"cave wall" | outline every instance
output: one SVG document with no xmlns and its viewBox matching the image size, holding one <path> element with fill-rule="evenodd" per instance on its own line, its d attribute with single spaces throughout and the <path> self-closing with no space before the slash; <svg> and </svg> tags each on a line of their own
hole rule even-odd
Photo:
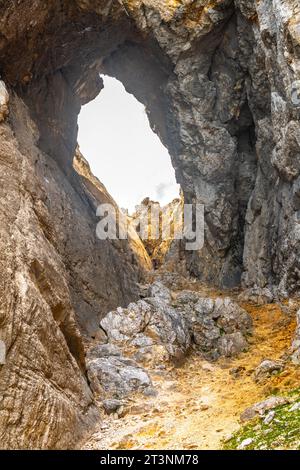
<svg viewBox="0 0 300 470">
<path fill-rule="evenodd" d="M 281 295 L 299 291 L 299 201 L 300 143 L 299 112 L 292 85 L 299 77 L 300 12 L 297 0 L 209 0 L 162 1 L 26 0 L 22 2 L 0 0 L 0 74 L 10 93 L 10 116 L 0 127 L 1 229 L 1 298 L 0 339 L 5 342 L 8 351 L 6 364 L 0 367 L 0 447 L 18 447 L 60 448 L 73 444 L 98 417 L 85 376 L 84 338 L 93 333 L 101 316 L 117 305 L 124 305 L 137 296 L 136 283 L 141 277 L 143 258 L 124 245 L 101 242 L 95 238 L 95 206 L 88 190 L 72 167 L 77 142 L 77 118 L 81 106 L 96 96 L 103 86 L 98 73 L 106 73 L 118 78 L 146 107 L 150 123 L 170 152 L 178 181 L 182 187 L 186 202 L 205 203 L 205 245 L 202 251 L 189 254 L 187 260 L 190 271 L 204 281 L 226 287 L 242 284 L 248 287 L 277 286 Z"/>
<path fill-rule="evenodd" d="M 46 163 L 43 155 L 35 145 L 36 130 L 29 118 L 22 102 L 11 97 L 11 118 L 15 123 L 14 131 L 8 123 L 2 124 L 0 132 L 0 175 L 1 213 L 0 236 L 1 247 L 0 264 L 0 336 L 6 347 L 5 364 L 0 366 L 0 448 L 22 449 L 27 448 L 67 447 L 78 440 L 81 435 L 97 418 L 97 412 L 85 376 L 85 365 L 84 348 L 71 300 L 70 289 L 70 277 L 57 247 L 62 243 L 60 228 L 61 220 L 69 216 L 71 222 L 80 222 L 73 213 L 71 200 L 74 193 L 71 188 L 59 189 L 62 179 L 60 170 L 50 162 Z M 37 159 L 44 172 L 40 178 L 36 165 Z M 51 209 L 56 211 L 57 217 L 54 223 Z M 17 131 L 19 141 L 13 134 Z"/>
<path fill-rule="evenodd" d="M 254 117 L 257 139 L 256 151 L 259 164 L 254 190 L 249 201 L 246 222 L 246 231 L 244 257 L 244 283 L 249 286 L 256 284 L 262 287 L 268 285 L 278 286 L 278 293 L 283 296 L 299 292 L 299 206 L 297 200 L 299 181 L 299 145 L 300 141 L 299 106 L 299 62 L 299 51 L 300 37 L 299 33 L 300 7 L 297 1 L 276 1 L 270 2 L 266 1 L 256 2 L 239 2 L 244 15 L 256 19 L 252 28 L 255 39 L 250 63 L 248 68 L 251 81 L 251 87 L 249 93 L 252 112 Z"/>
</svg>

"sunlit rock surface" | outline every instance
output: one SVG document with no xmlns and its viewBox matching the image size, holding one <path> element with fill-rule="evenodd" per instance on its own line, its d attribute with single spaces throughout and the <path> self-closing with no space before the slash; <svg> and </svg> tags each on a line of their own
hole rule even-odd
<svg viewBox="0 0 300 470">
<path fill-rule="evenodd" d="M 160 281 L 156 281 L 148 288 L 148 296 L 136 303 L 131 303 L 126 309 L 120 308 L 107 314 L 100 323 L 100 329 L 102 333 L 100 342 L 90 350 L 87 366 L 89 380 L 98 396 L 108 394 L 108 398 L 124 398 L 130 396 L 135 392 L 149 389 L 151 382 L 146 373 L 138 364 L 142 365 L 145 369 L 162 369 L 172 363 L 177 365 L 184 362 L 192 349 L 202 354 L 206 358 L 216 360 L 221 356 L 232 357 L 244 352 L 248 349 L 247 335 L 252 332 L 252 319 L 245 311 L 229 298 L 204 298 L 199 293 L 192 291 L 182 291 L 177 295 L 169 289 Z"/>
<path fill-rule="evenodd" d="M 136 241 L 129 243 L 101 241 L 96 238 L 97 216 L 92 204 L 100 203 L 105 194 L 104 190 L 86 176 L 75 176 L 71 185 L 53 160 L 41 152 L 37 145 L 38 133 L 21 100 L 14 96 L 11 100 L 11 121 L 1 125 L 0 132 L 1 253 L 0 258 L 0 338 L 6 349 L 6 356 L 0 364 L 0 448 L 59 448 L 72 446 L 99 418 L 86 377 L 84 342 L 97 331 L 100 319 L 110 310 L 138 298 L 137 284 L 143 272 L 151 263 L 141 243 Z"/>
<path fill-rule="evenodd" d="M 4 121 L 7 116 L 9 112 L 9 94 L 6 87 L 4 82 L 1 79 L 0 82 L 0 123 Z"/>
<path fill-rule="evenodd" d="M 179 271 L 186 269 L 185 260 L 183 234 L 183 207 L 184 201 L 179 198 L 162 207 L 159 203 L 146 198 L 142 202 L 136 209 L 135 213 L 131 217 L 131 223 L 136 227 L 140 229 L 139 233 L 143 241 L 144 246 L 152 262 L 155 269 L 159 268 L 163 265 L 167 268 Z"/>
</svg>

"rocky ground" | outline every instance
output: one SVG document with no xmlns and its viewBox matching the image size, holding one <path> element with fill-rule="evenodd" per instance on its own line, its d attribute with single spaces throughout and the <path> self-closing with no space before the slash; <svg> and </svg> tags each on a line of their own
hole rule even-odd
<svg viewBox="0 0 300 470">
<path fill-rule="evenodd" d="M 246 310 L 253 320 L 252 334 L 246 336 L 250 348 L 234 357 L 222 357 L 215 361 L 209 361 L 203 357 L 203 353 L 193 351 L 179 367 L 166 363 L 148 370 L 155 391 L 145 395 L 131 393 L 126 398 L 106 400 L 99 405 L 102 410 L 102 419 L 96 431 L 83 445 L 83 449 L 199 449 L 297 447 L 299 443 L 299 429 L 291 425 L 293 439 L 283 441 L 270 435 L 268 442 L 258 438 L 254 442 L 252 428 L 261 424 L 265 427 L 275 426 L 272 419 L 274 407 L 295 407 L 289 414 L 291 420 L 297 418 L 298 409 L 294 402 L 298 398 L 287 394 L 299 385 L 300 371 L 290 359 L 290 348 L 295 330 L 295 321 L 291 311 L 294 307 L 291 303 L 287 305 L 241 302 L 241 306 Z M 205 288 L 197 283 L 189 287 L 200 295 L 219 299 L 220 292 Z M 238 300 L 238 292 L 231 292 L 232 297 Z M 285 419 L 285 429 L 290 425 Z M 255 407 L 256 402 L 263 404 Z"/>
</svg>

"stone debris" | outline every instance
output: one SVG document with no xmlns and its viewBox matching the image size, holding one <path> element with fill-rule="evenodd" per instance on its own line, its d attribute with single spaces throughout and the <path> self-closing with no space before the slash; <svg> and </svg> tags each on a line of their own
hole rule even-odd
<svg viewBox="0 0 300 470">
<path fill-rule="evenodd" d="M 248 313 L 237 304 L 227 297 L 223 298 L 204 298 L 196 292 L 190 291 L 183 291 L 176 297 L 176 303 L 182 310 L 187 320 L 196 349 L 201 350 L 208 359 L 216 359 L 221 356 L 229 357 L 234 356 L 246 350 L 248 346 L 246 339 L 247 334 L 251 333 L 252 325 L 252 320 Z"/>
<path fill-rule="evenodd" d="M 214 360 L 221 356 L 232 357 L 246 350 L 248 346 L 246 335 L 251 332 L 252 322 L 248 314 L 229 298 L 204 298 L 198 292 L 183 291 L 177 296 L 160 281 L 156 281 L 148 287 L 148 297 L 135 303 L 131 303 L 126 309 L 120 307 L 116 310 L 108 313 L 100 322 L 100 328 L 105 334 L 104 339 L 105 343 L 94 346 L 88 353 L 87 365 L 88 375 L 93 390 L 99 394 L 102 388 L 106 395 L 119 398 L 123 398 L 131 394 L 135 391 L 142 391 L 148 395 L 152 388 L 151 380 L 145 369 L 158 369 L 161 373 L 161 366 L 168 364 L 178 364 L 185 359 L 191 347 L 200 352 L 207 358 Z M 214 369 L 210 366 L 210 372 Z"/>
<path fill-rule="evenodd" d="M 267 399 L 261 402 L 257 403 L 251 407 L 247 408 L 241 415 L 240 418 L 241 422 L 244 422 L 249 421 L 255 418 L 256 417 L 262 417 L 265 413 L 267 411 L 272 410 L 277 407 L 284 404 L 289 403 L 289 399 L 284 397 L 276 396 L 272 396 Z"/>
<path fill-rule="evenodd" d="M 218 351 L 221 356 L 230 357 L 235 356 L 242 352 L 246 352 L 248 349 L 248 344 L 245 338 L 241 332 L 237 332 L 231 334 L 223 335 L 220 339 L 218 343 Z"/>
<path fill-rule="evenodd" d="M 252 438 L 248 438 L 244 440 L 239 444 L 238 449 L 238 450 L 242 450 L 246 448 L 252 444 L 253 440 Z"/>
<path fill-rule="evenodd" d="M 134 392 L 142 392 L 153 385 L 150 378 L 146 371 L 137 365 L 134 361 L 124 357 L 114 357 L 94 359 L 87 363 L 88 375 L 91 388 L 96 397 L 108 396 L 109 397 L 124 398 L 130 395 Z"/>
<path fill-rule="evenodd" d="M 300 310 L 298 310 L 296 315 L 296 319 L 297 323 L 295 335 L 292 345 L 292 354 L 291 358 L 293 363 L 296 365 L 300 365 Z"/>
<path fill-rule="evenodd" d="M 258 305 L 263 305 L 272 303 L 274 300 L 274 295 L 271 288 L 266 288 L 255 287 L 244 290 L 239 296 L 239 300 L 242 301 L 249 302 Z"/>
<path fill-rule="evenodd" d="M 260 365 L 255 369 L 254 374 L 254 380 L 258 383 L 262 383 L 264 382 L 271 376 L 282 371 L 283 371 L 285 365 L 283 361 L 277 360 L 278 361 L 272 360 L 267 359 L 263 361 L 262 361 Z"/>
<path fill-rule="evenodd" d="M 273 410 L 269 412 L 266 416 L 263 421 L 263 423 L 267 425 L 271 423 L 275 417 L 275 411 Z"/>
<path fill-rule="evenodd" d="M 236 379 L 237 379 L 241 377 L 241 375 L 245 373 L 246 369 L 244 366 L 240 366 L 232 368 L 228 373 Z"/>
<path fill-rule="evenodd" d="M 113 399 L 105 399 L 107 400 L 103 400 L 102 405 L 103 403 L 103 408 L 104 408 L 107 414 L 111 414 L 116 413 L 123 407 L 123 403 L 121 400 Z"/>
</svg>

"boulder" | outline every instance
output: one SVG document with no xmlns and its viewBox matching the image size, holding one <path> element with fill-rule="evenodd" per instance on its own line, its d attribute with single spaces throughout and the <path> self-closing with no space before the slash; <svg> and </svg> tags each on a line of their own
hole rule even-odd
<svg viewBox="0 0 300 470">
<path fill-rule="evenodd" d="M 221 355 L 228 356 L 234 356 L 247 349 L 247 344 L 246 335 L 252 332 L 252 320 L 249 314 L 236 303 L 229 298 L 215 298 L 215 299 L 204 297 L 195 292 L 183 291 L 177 296 L 176 301 L 177 305 L 183 310 L 191 331 L 193 341 L 199 349 L 205 353 L 208 358 L 216 359 Z"/>
<path fill-rule="evenodd" d="M 230 334 L 226 334 L 221 337 L 218 342 L 218 351 L 221 356 L 230 357 L 236 356 L 242 352 L 248 351 L 248 344 L 245 338 L 240 331 L 238 331 Z"/>
<path fill-rule="evenodd" d="M 89 382 L 90 380 L 90 385 L 95 395 L 102 397 L 103 394 L 109 398 L 123 399 L 129 396 L 136 392 L 142 392 L 152 387 L 151 379 L 145 370 L 138 366 L 136 362 L 122 356 L 118 357 L 113 356 L 89 360 L 87 365 Z"/>
<path fill-rule="evenodd" d="M 241 422 L 245 422 L 253 419 L 256 417 L 262 417 L 265 413 L 267 411 L 274 410 L 272 409 L 279 407 L 277 406 L 283 405 L 289 402 L 288 398 L 277 396 L 272 396 L 267 399 L 261 402 L 257 403 L 251 407 L 247 408 L 241 415 L 240 418 Z"/>
<path fill-rule="evenodd" d="M 102 339 L 107 344 L 99 344 L 91 349 L 87 356 L 94 359 L 109 358 L 122 355 L 133 358 L 136 362 L 148 368 L 159 367 L 168 363 L 178 364 L 186 357 L 191 346 L 203 354 L 207 359 L 214 360 L 223 355 L 227 357 L 234 356 L 247 349 L 246 335 L 251 332 L 252 321 L 247 312 L 229 298 L 219 298 L 213 299 L 192 291 L 182 291 L 177 295 L 173 292 L 161 281 L 156 281 L 148 287 L 148 297 L 131 304 L 126 308 L 119 307 L 114 311 L 109 312 L 100 323 L 101 331 L 105 333 Z"/>
<path fill-rule="evenodd" d="M 274 300 L 274 294 L 272 288 L 268 288 L 266 287 L 264 288 L 255 287 L 244 290 L 240 295 L 239 298 L 240 301 L 249 302 L 258 305 L 263 305 L 272 303 Z"/>
<path fill-rule="evenodd" d="M 186 320 L 180 311 L 170 305 L 171 301 L 171 294 L 170 290 L 160 283 L 155 283 L 149 287 L 149 292 L 152 296 L 131 304 L 126 308 L 119 308 L 115 311 L 108 313 L 105 318 L 101 321 L 100 326 L 106 333 L 108 342 L 120 347 L 129 354 L 132 353 L 139 362 L 155 365 L 160 364 L 164 361 L 172 361 L 176 362 L 182 360 L 187 353 L 190 346 L 191 339 Z"/>
<path fill-rule="evenodd" d="M 263 361 L 262 361 L 260 365 L 255 369 L 254 374 L 254 380 L 258 383 L 262 383 L 267 380 L 270 376 L 282 371 L 284 368 L 284 362 L 282 361 L 276 360 L 278 361 L 272 360 L 267 359 Z"/>
<path fill-rule="evenodd" d="M 253 438 L 248 438 L 244 440 L 239 444 L 238 449 L 239 450 L 243 450 L 250 446 L 253 442 Z"/>
<path fill-rule="evenodd" d="M 104 399 L 102 403 L 105 410 L 107 414 L 110 414 L 117 413 L 123 405 L 123 403 L 121 400 L 115 399 Z"/>
</svg>

